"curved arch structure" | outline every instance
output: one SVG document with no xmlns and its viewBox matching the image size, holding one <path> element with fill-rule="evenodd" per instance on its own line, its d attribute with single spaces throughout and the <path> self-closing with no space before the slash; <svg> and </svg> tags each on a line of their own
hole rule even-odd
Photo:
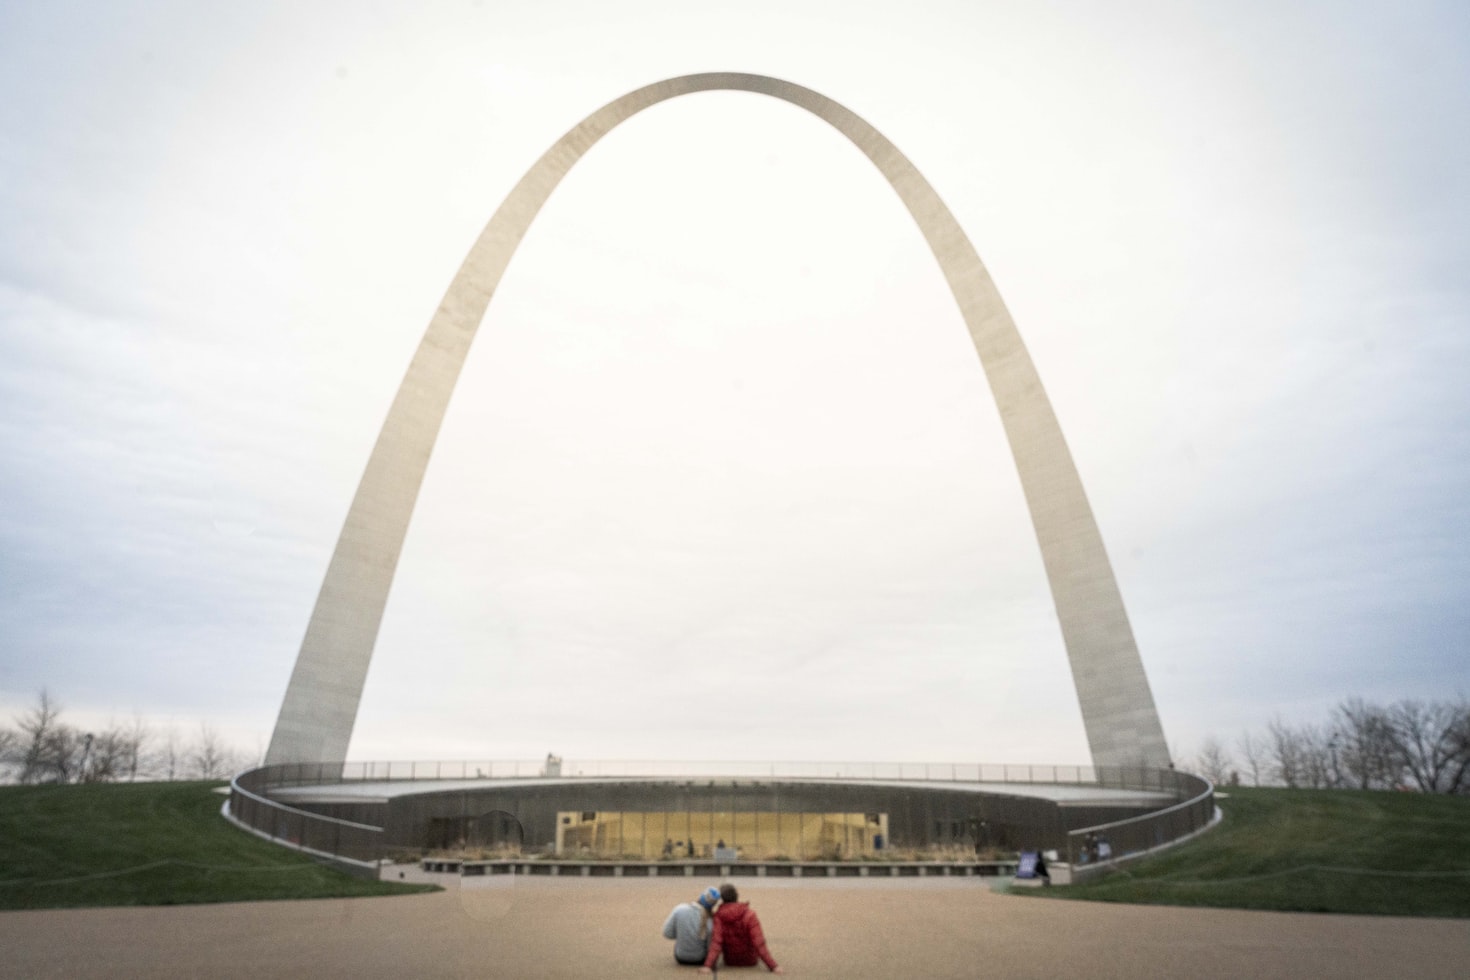
<svg viewBox="0 0 1470 980">
<path fill-rule="evenodd" d="M 425 332 L 374 447 L 323 582 L 282 706 L 265 762 L 336 762 L 344 760 L 386 601 L 426 467 L 465 357 L 502 275 L 535 216 L 569 169 L 605 134 L 640 111 L 674 97 L 709 90 L 738 90 L 768 95 L 806 109 L 848 137 L 883 174 L 917 222 L 953 292 L 996 400 L 1032 517 L 1065 643 L 1095 765 L 1169 765 L 1163 732 L 1109 560 L 1071 456 L 1034 366 L 988 272 L 950 211 L 916 168 L 877 130 L 846 108 L 810 89 L 771 77 L 738 73 L 707 73 L 672 78 L 635 90 L 594 112 L 558 140 L 515 186 L 472 247 Z"/>
</svg>

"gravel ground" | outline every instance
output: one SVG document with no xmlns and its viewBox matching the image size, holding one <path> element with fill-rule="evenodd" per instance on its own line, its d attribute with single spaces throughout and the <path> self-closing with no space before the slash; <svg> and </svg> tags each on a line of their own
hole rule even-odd
<svg viewBox="0 0 1470 980">
<path fill-rule="evenodd" d="M 677 966 L 659 928 L 670 909 L 713 882 L 623 879 L 470 878 L 444 877 L 447 892 L 419 896 L 199 906 L 0 912 L 0 977 L 232 978 L 238 977 L 693 978 L 694 970 Z M 1466 978 L 1470 973 L 1470 921 L 1207 910 L 1046 901 L 995 893 L 981 879 L 813 880 L 748 879 L 736 883 L 761 916 L 772 952 L 789 975 L 816 978 L 1225 978 Z"/>
</svg>

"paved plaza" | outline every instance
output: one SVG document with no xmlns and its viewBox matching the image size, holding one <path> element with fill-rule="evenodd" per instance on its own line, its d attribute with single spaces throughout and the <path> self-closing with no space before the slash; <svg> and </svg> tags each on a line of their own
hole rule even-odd
<svg viewBox="0 0 1470 980">
<path fill-rule="evenodd" d="M 448 878 L 446 892 L 419 896 L 201 906 L 0 913 L 0 975 L 7 977 L 131 977 L 575 978 L 693 978 L 693 969 L 677 967 L 659 929 L 670 908 L 712 882 L 622 879 L 471 878 Z M 818 978 L 1155 978 L 1464 978 L 1470 958 L 1470 921 L 1250 912 L 1062 902 L 999 894 L 979 879 L 837 880 L 833 881 L 741 879 L 737 884 L 762 917 L 772 952 L 790 976 Z M 758 968 L 731 972 L 739 976 L 767 975 Z"/>
</svg>

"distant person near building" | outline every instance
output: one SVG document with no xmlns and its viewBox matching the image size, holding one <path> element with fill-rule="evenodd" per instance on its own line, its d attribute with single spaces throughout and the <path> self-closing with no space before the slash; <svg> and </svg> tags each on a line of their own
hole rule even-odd
<svg viewBox="0 0 1470 980">
<path fill-rule="evenodd" d="M 758 962 L 763 962 L 773 974 L 784 974 L 767 947 L 759 918 L 749 904 L 738 901 L 738 891 L 732 884 L 721 885 L 719 893 L 722 903 L 715 912 L 712 938 L 700 973 L 708 975 L 723 953 L 725 967 L 753 966 Z"/>
<path fill-rule="evenodd" d="M 674 956 L 677 962 L 684 965 L 701 965 L 706 957 L 712 933 L 712 919 L 714 910 L 720 900 L 720 893 L 715 887 L 709 887 L 694 901 L 680 904 L 673 909 L 663 926 L 663 937 L 675 941 Z"/>
</svg>

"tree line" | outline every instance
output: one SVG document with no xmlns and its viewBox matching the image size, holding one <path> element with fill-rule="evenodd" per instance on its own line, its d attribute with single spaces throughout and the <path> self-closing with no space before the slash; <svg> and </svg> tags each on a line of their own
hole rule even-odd
<svg viewBox="0 0 1470 980">
<path fill-rule="evenodd" d="M 137 715 L 126 723 L 111 722 L 93 731 L 85 731 L 62 720 L 62 706 L 44 689 L 33 707 L 15 717 L 13 726 L 0 727 L 0 781 L 24 784 L 48 784 L 156 781 L 183 779 L 223 779 L 251 762 L 253 755 L 227 743 L 206 721 L 190 737 L 182 737 L 174 726 L 156 727 Z"/>
<path fill-rule="evenodd" d="M 1403 700 L 1385 705 L 1353 697 L 1334 706 L 1327 723 L 1294 725 L 1275 718 L 1263 733 L 1246 731 L 1230 747 L 1213 735 L 1204 740 L 1194 761 L 1194 770 L 1219 785 L 1241 784 L 1312 788 L 1395 789 L 1444 794 L 1470 794 L 1470 701 L 1462 696 L 1456 701 Z"/>
</svg>

